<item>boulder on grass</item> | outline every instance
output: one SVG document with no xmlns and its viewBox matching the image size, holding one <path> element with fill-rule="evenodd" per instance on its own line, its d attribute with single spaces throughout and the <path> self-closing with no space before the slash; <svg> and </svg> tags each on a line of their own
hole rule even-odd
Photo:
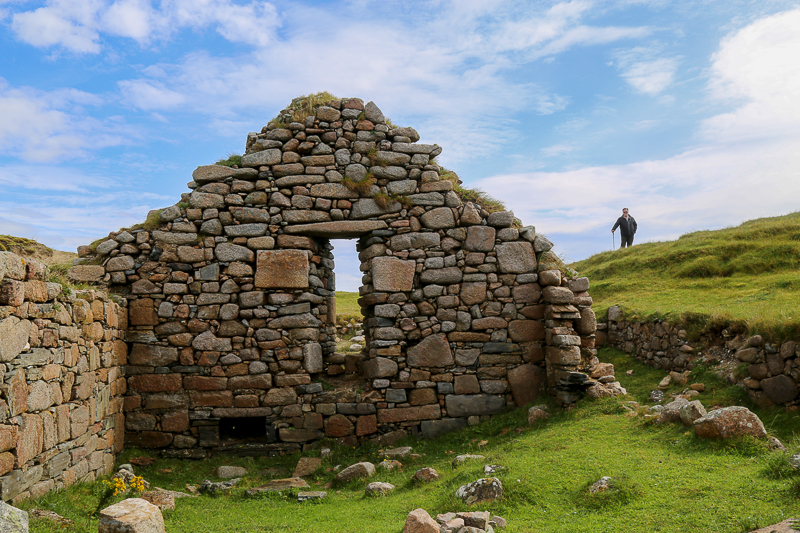
<svg viewBox="0 0 800 533">
<path fill-rule="evenodd" d="M 411 511 L 408 515 L 404 526 L 403 533 L 440 533 L 440 529 L 438 523 L 422 508 Z"/>
<path fill-rule="evenodd" d="M 161 509 L 141 498 L 129 498 L 100 511 L 98 533 L 165 533 L 165 527 Z"/>
<path fill-rule="evenodd" d="M 28 533 L 29 529 L 29 523 L 28 514 L 24 511 L 7 504 L 0 499 L 0 531 L 3 533 Z"/>
<path fill-rule="evenodd" d="M 732 406 L 711 411 L 705 416 L 694 421 L 695 432 L 698 437 L 713 439 L 724 439 L 736 436 L 752 436 L 758 438 L 766 438 L 766 431 L 761 420 L 747 408 L 739 406 Z"/>
<path fill-rule="evenodd" d="M 472 505 L 477 503 L 496 500 L 502 497 L 503 492 L 503 488 L 500 480 L 494 477 L 482 478 L 474 482 L 462 486 L 457 490 L 456 494 L 466 505 Z"/>
<path fill-rule="evenodd" d="M 336 481 L 344 482 L 359 478 L 367 478 L 372 477 L 375 473 L 375 466 L 369 462 L 359 462 L 344 469 L 336 475 Z"/>
</svg>

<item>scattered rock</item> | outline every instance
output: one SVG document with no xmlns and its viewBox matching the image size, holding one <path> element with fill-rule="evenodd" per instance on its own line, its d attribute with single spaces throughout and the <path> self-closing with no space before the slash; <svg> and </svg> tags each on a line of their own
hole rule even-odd
<svg viewBox="0 0 800 533">
<path fill-rule="evenodd" d="M 609 490 L 612 486 L 612 478 L 605 476 L 596 482 L 588 489 L 591 494 L 601 493 Z"/>
<path fill-rule="evenodd" d="M 788 461 L 791 467 L 795 470 L 796 470 L 800 471 L 800 454 L 796 454 L 789 457 Z"/>
<path fill-rule="evenodd" d="M 175 496 L 169 492 L 159 491 L 149 491 L 142 494 L 141 498 L 158 507 L 163 511 L 164 509 L 175 510 Z"/>
<path fill-rule="evenodd" d="M 681 420 L 680 411 L 681 407 L 688 405 L 690 403 L 685 399 L 679 398 L 663 406 L 656 423 L 669 423 L 678 422 Z"/>
<path fill-rule="evenodd" d="M 235 478 L 228 481 L 222 482 L 212 482 L 209 480 L 204 480 L 198 488 L 199 492 L 203 494 L 214 494 L 218 492 L 226 491 L 232 489 L 240 480 L 240 478 Z"/>
<path fill-rule="evenodd" d="M 214 472 L 214 476 L 225 479 L 240 478 L 247 474 L 247 469 L 243 467 L 235 466 L 219 466 Z"/>
<path fill-rule="evenodd" d="M 336 475 L 336 481 L 344 482 L 359 478 L 368 478 L 373 476 L 375 472 L 375 466 L 369 462 L 359 462 L 344 469 Z"/>
<path fill-rule="evenodd" d="M 311 457 L 301 457 L 298 462 L 292 475 L 292 477 L 301 478 L 309 475 L 316 471 L 321 465 L 321 458 Z"/>
<path fill-rule="evenodd" d="M 28 513 L 15 507 L 11 506 L 0 500 L 0 530 L 3 533 L 28 533 L 29 529 L 29 522 Z"/>
<path fill-rule="evenodd" d="M 455 467 L 465 463 L 466 461 L 473 460 L 480 460 L 486 458 L 482 455 L 465 454 L 456 456 L 453 460 L 451 464 Z"/>
<path fill-rule="evenodd" d="M 309 500 L 323 499 L 327 497 L 327 492 L 321 491 L 308 491 L 304 492 L 298 492 L 298 502 L 301 502 Z"/>
<path fill-rule="evenodd" d="M 649 396 L 649 401 L 656 403 L 658 403 L 662 402 L 664 398 L 664 394 L 663 391 L 659 390 L 652 390 Z"/>
<path fill-rule="evenodd" d="M 389 483 L 383 482 L 373 482 L 368 484 L 365 490 L 365 495 L 377 497 L 384 496 L 388 494 L 395 489 L 395 486 Z"/>
<path fill-rule="evenodd" d="M 739 406 L 734 406 L 711 411 L 705 416 L 694 422 L 696 436 L 703 438 L 724 439 L 735 436 L 752 436 L 758 438 L 766 437 L 766 431 L 761 420 L 747 408 Z"/>
<path fill-rule="evenodd" d="M 772 450 L 782 451 L 786 450 L 786 447 L 782 444 L 780 440 L 773 436 L 774 437 L 769 437 L 768 442 L 768 447 Z"/>
<path fill-rule="evenodd" d="M 489 476 L 504 469 L 505 467 L 501 465 L 485 465 L 484 468 L 484 475 Z"/>
<path fill-rule="evenodd" d="M 390 458 L 404 457 L 412 451 L 412 447 L 408 446 L 403 447 L 399 447 L 381 451 L 380 454 L 385 457 Z"/>
<path fill-rule="evenodd" d="M 788 519 L 781 522 L 767 527 L 752 531 L 749 533 L 797 533 L 798 521 L 797 519 Z"/>
<path fill-rule="evenodd" d="M 66 526 L 71 525 L 74 523 L 73 521 L 63 517 L 52 511 L 39 509 L 31 509 L 28 516 L 36 518 L 50 521 L 62 526 Z M 2 522 L 2 517 L 0 517 L 0 522 Z M 2 526 L 0 524 L 0 529 Z"/>
<path fill-rule="evenodd" d="M 165 527 L 161 510 L 156 506 L 141 498 L 130 498 L 106 508 L 100 511 L 98 533 L 165 533 Z"/>
<path fill-rule="evenodd" d="M 412 511 L 408 514 L 404 526 L 403 533 L 440 533 L 439 525 L 431 517 L 425 510 L 420 508 Z"/>
<path fill-rule="evenodd" d="M 302 489 L 310 488 L 306 481 L 297 477 L 290 478 L 273 480 L 263 485 L 249 489 L 245 492 L 249 495 L 252 495 L 264 492 L 278 492 L 295 488 Z"/>
<path fill-rule="evenodd" d="M 690 427 L 694 425 L 694 421 L 706 415 L 707 411 L 699 400 L 695 400 L 679 408 L 679 414 L 682 424 Z"/>
<path fill-rule="evenodd" d="M 419 482 L 427 483 L 435 481 L 439 479 L 439 476 L 435 469 L 429 467 L 425 467 L 416 471 L 412 477 L 413 480 Z"/>
<path fill-rule="evenodd" d="M 460 498 L 465 504 L 470 505 L 486 501 L 493 501 L 502 497 L 503 491 L 502 483 L 494 476 L 489 478 L 482 478 L 476 481 L 460 487 L 456 492 L 456 496 Z"/>
<path fill-rule="evenodd" d="M 549 413 L 549 409 L 547 405 L 539 405 L 531 407 L 528 411 L 527 420 L 529 425 L 533 425 L 542 420 L 548 419 L 550 415 Z"/>
<path fill-rule="evenodd" d="M 603 383 L 597 382 L 592 386 L 588 387 L 585 392 L 588 397 L 596 399 L 606 397 L 613 397 L 626 395 L 627 391 L 622 387 L 620 383 L 615 381 L 610 383 Z"/>
<path fill-rule="evenodd" d="M 498 516 L 493 516 L 491 521 L 490 524 L 494 523 L 494 528 L 497 529 L 505 529 L 507 526 L 507 522 L 505 518 Z"/>
<path fill-rule="evenodd" d="M 672 379 L 671 375 L 667 375 L 667 376 L 663 378 L 660 382 L 657 387 L 660 390 L 666 390 L 670 386 Z"/>
<path fill-rule="evenodd" d="M 398 470 L 402 469 L 403 464 L 398 461 L 394 460 L 389 460 L 387 459 L 378 464 L 377 467 L 382 470 L 387 471 Z"/>
</svg>

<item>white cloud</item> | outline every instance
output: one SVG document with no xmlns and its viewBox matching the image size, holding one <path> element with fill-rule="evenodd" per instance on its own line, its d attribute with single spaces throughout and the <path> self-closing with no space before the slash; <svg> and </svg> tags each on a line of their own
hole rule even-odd
<svg viewBox="0 0 800 533">
<path fill-rule="evenodd" d="M 124 80 L 119 82 L 119 86 L 125 103 L 146 111 L 170 109 L 178 106 L 186 101 L 186 97 L 181 93 L 165 88 L 162 83 L 138 79 L 136 80 Z"/>
<path fill-rule="evenodd" d="M 279 23 L 277 12 L 272 4 L 258 0 L 245 5 L 232 0 L 167 0 L 154 5 L 153 0 L 47 0 L 44 6 L 31 10 L 17 10 L 12 15 L 11 27 L 19 40 L 37 47 L 48 47 L 59 46 L 76 53 L 99 53 L 103 47 L 102 34 L 130 38 L 143 45 L 149 44 L 153 39 L 167 39 L 182 28 L 201 29 L 213 26 L 219 34 L 229 41 L 263 47 L 272 41 Z"/>
<path fill-rule="evenodd" d="M 85 115 L 83 105 L 98 105 L 103 102 L 95 95 L 72 89 L 62 89 L 51 91 L 42 91 L 26 87 L 13 87 L 0 77 L 0 154 L 16 156 L 35 161 L 44 161 L 85 156 L 87 148 L 95 149 L 122 144 L 122 136 L 128 129 L 112 120 L 102 121 Z"/>
<path fill-rule="evenodd" d="M 628 50 L 619 50 L 614 53 L 614 63 L 620 71 L 621 75 L 636 92 L 652 96 L 658 95 L 673 84 L 676 72 L 680 63 L 678 58 L 655 57 L 659 54 L 657 48 L 636 47 Z"/>
<path fill-rule="evenodd" d="M 499 175 L 480 181 L 477 185 L 499 197 L 509 199 L 508 206 L 527 224 L 532 224 L 567 247 L 575 260 L 609 248 L 608 233 L 622 206 L 629 206 L 640 225 L 638 241 L 671 239 L 689 231 L 727 226 L 745 219 L 796 211 L 800 188 L 797 172 L 800 162 L 800 66 L 796 59 L 800 54 L 800 9 L 761 19 L 723 39 L 712 59 L 709 87 L 713 103 L 736 101 L 739 107 L 704 120 L 700 126 L 700 143 L 683 153 L 665 159 L 640 161 L 629 164 L 586 167 L 564 172 L 535 172 Z"/>
</svg>

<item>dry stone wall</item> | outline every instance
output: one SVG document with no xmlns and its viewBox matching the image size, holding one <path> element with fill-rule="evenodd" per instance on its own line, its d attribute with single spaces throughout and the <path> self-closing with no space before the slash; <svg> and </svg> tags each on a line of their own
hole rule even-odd
<svg viewBox="0 0 800 533">
<path fill-rule="evenodd" d="M 63 294 L 61 284 L 48 282 L 48 269 L 43 263 L 0 251 L 0 498 L 5 501 L 41 496 L 50 490 L 66 487 L 78 481 L 91 480 L 112 470 L 116 453 L 122 449 L 124 434 L 124 416 L 122 412 L 122 396 L 127 386 L 119 365 L 125 364 L 127 345 L 118 338 L 118 332 L 125 329 L 124 313 L 119 313 L 118 306 L 100 291 L 77 291 L 69 295 Z"/>
<path fill-rule="evenodd" d="M 660 320 L 647 322 L 625 320 L 619 306 L 612 306 L 609 310 L 607 323 L 599 324 L 596 339 L 598 345 L 608 344 L 633 355 L 639 360 L 651 366 L 671 371 L 689 370 L 698 359 L 708 363 L 723 364 L 728 380 L 747 388 L 750 398 L 761 407 L 771 407 L 777 405 L 796 406 L 800 395 L 800 342 L 790 340 L 779 343 L 768 342 L 759 335 L 752 336 L 722 328 L 719 334 L 706 334 L 696 343 L 689 342 L 687 332 L 679 326 Z M 736 368 L 746 364 L 746 374 Z"/>
<path fill-rule="evenodd" d="M 565 402 L 573 401 L 586 376 L 575 371 L 594 356 L 594 321 L 586 278 L 567 279 L 560 270 L 550 242 L 531 227 L 518 227 L 511 212 L 489 212 L 475 204 L 461 200 L 434 160 L 442 148 L 421 142 L 415 129 L 391 127 L 375 104 L 347 98 L 321 106 L 301 122 L 270 123 L 259 133 L 249 133 L 240 169 L 215 165 L 198 167 L 180 203 L 150 215 L 146 226 L 113 233 L 94 248 L 80 247 L 81 259 L 71 272 L 77 278 L 105 282 L 125 299 L 129 315 L 126 413 L 127 442 L 139 446 L 170 448 L 177 455 L 202 456 L 207 449 L 233 449 L 230 443 L 271 452 L 299 449 L 303 444 L 325 436 L 355 443 L 360 439 L 387 440 L 408 432 L 432 436 L 531 401 L 545 388 Z M 364 275 L 360 291 L 366 347 L 359 358 L 336 353 L 334 260 L 329 239 L 354 239 Z M 367 382 L 365 389 L 323 390 L 320 377 L 358 371 Z M 242 444 L 242 427 L 256 427 L 261 443 Z"/>
</svg>

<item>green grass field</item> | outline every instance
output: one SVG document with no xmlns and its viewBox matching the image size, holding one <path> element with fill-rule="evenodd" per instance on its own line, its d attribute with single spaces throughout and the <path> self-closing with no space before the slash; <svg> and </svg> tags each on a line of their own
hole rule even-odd
<svg viewBox="0 0 800 533">
<path fill-rule="evenodd" d="M 644 318 L 657 317 L 682 321 L 701 329 L 732 323 L 753 333 L 761 333 L 777 340 L 800 337 L 800 275 L 800 212 L 789 215 L 748 221 L 737 227 L 714 231 L 701 231 L 684 235 L 675 241 L 639 244 L 628 249 L 601 253 L 570 265 L 590 280 L 595 312 L 602 317 L 610 305 L 622 305 L 627 316 Z"/>
<path fill-rule="evenodd" d="M 337 319 L 340 324 L 354 317 L 359 323 L 362 319 L 361 309 L 357 302 L 360 296 L 357 292 L 350 292 L 336 291 L 336 305 Z"/>
<path fill-rule="evenodd" d="M 629 399 L 644 400 L 664 374 L 611 349 L 602 350 L 601 360 L 615 362 L 619 379 L 630 392 L 629 398 L 580 401 L 570 412 L 551 407 L 553 417 L 537 426 L 527 426 L 525 409 L 518 409 L 434 441 L 405 441 L 422 457 L 402 460 L 404 467 L 400 472 L 379 472 L 370 481 L 393 482 L 397 490 L 378 501 L 364 496 L 365 480 L 335 483 L 333 467 L 363 460 L 380 462 L 379 448 L 368 446 L 355 449 L 335 447 L 318 472 L 306 478 L 313 490 L 327 490 L 325 501 L 297 503 L 295 491 L 249 498 L 243 491 L 271 479 L 289 476 L 300 455 L 271 458 L 235 458 L 216 456 L 207 461 L 165 459 L 136 471 L 155 486 L 186 492 L 186 485 L 213 478 L 213 470 L 224 463 L 245 466 L 250 472 L 230 494 L 176 500 L 176 510 L 164 513 L 168 533 L 235 532 L 286 532 L 309 533 L 364 532 L 401 532 L 407 512 L 420 506 L 432 514 L 468 509 L 453 495 L 459 486 L 482 477 L 483 464 L 499 464 L 506 467 L 497 475 L 504 485 L 504 497 L 495 503 L 474 505 L 470 510 L 488 510 L 508 519 L 508 532 L 702 532 L 742 533 L 796 516 L 800 488 L 800 474 L 789 469 L 785 453 L 769 451 L 764 442 L 748 439 L 717 442 L 697 439 L 691 430 L 679 425 L 658 426 L 645 422 L 641 416 L 630 416 L 620 403 Z M 31 523 L 31 532 L 76 532 L 97 531 L 97 511 L 123 498 L 107 497 L 106 486 L 100 481 L 82 484 L 23 504 L 26 509 L 37 507 L 52 510 L 76 522 L 65 529 L 36 518 Z M 707 390 L 700 397 L 707 406 L 732 402 L 748 405 L 738 388 L 728 386 L 710 371 L 700 370 L 691 381 L 703 380 Z M 800 422 L 785 411 L 766 411 L 750 406 L 762 419 L 769 430 L 797 451 Z M 413 472 L 424 466 L 433 466 L 441 475 L 440 481 L 422 486 L 411 483 Z M 587 488 L 602 476 L 613 477 L 614 490 L 592 497 Z M 453 468 L 450 463 L 456 453 L 480 453 L 487 458 Z M 149 453 L 141 450 L 127 450 L 118 462 Z M 265 468 L 279 469 L 268 475 L 259 475 Z M 314 457 L 320 452 L 312 450 L 303 454 Z"/>
</svg>

